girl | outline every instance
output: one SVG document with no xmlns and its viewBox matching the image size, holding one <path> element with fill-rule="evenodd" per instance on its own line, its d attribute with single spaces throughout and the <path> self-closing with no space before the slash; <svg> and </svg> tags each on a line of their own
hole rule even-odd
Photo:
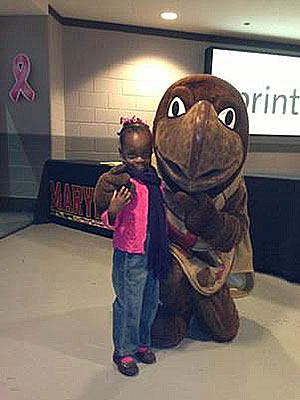
<svg viewBox="0 0 300 400">
<path fill-rule="evenodd" d="M 124 126 L 119 133 L 120 139 L 120 146 L 119 150 L 123 163 L 121 170 L 129 174 L 131 188 L 124 186 L 114 192 L 108 208 L 102 215 L 103 223 L 114 230 L 113 241 L 113 264 L 112 281 L 116 297 L 113 306 L 113 335 L 114 349 L 113 360 L 122 374 L 129 376 L 137 375 L 139 371 L 136 361 L 150 364 L 156 361 L 155 354 L 150 350 L 151 336 L 151 327 L 157 311 L 159 299 L 159 278 L 165 277 L 168 260 L 168 246 L 166 217 L 161 188 L 161 181 L 151 164 L 152 148 L 152 137 L 149 127 L 141 119 L 133 117 L 132 119 L 120 119 Z M 100 180 L 105 180 L 105 176 L 101 176 Z"/>
</svg>

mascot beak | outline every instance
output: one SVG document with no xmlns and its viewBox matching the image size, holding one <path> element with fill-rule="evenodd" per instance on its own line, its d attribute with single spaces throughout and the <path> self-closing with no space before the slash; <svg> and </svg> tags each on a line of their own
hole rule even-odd
<svg viewBox="0 0 300 400">
<path fill-rule="evenodd" d="M 158 157 L 167 173 L 173 181 L 183 189 L 193 192 L 210 188 L 223 183 L 239 169 L 243 161 L 244 153 L 243 145 L 239 134 L 232 129 L 230 129 L 219 119 L 214 107 L 208 100 L 201 100 L 196 103 L 183 115 L 170 121 L 166 124 L 163 123 L 158 125 L 159 135 L 158 133 L 157 149 Z"/>
</svg>

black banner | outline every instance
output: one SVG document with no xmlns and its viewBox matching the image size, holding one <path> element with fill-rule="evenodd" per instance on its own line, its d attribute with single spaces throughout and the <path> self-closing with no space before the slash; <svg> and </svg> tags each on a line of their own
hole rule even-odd
<svg viewBox="0 0 300 400">
<path fill-rule="evenodd" d="M 101 163 L 90 161 L 82 161 L 48 160 L 44 166 L 35 212 L 34 223 L 41 223 L 52 222 L 66 224 L 69 226 L 81 229 L 91 230 L 96 233 L 103 234 L 111 237 L 112 232 L 104 226 L 98 214 L 94 201 L 94 191 L 98 179 L 103 173 L 108 171 L 115 163 Z"/>
</svg>

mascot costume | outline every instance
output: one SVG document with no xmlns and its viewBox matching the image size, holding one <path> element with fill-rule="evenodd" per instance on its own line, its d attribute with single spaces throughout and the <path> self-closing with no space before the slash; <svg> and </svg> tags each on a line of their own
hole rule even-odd
<svg viewBox="0 0 300 400">
<path fill-rule="evenodd" d="M 239 317 L 233 298 L 246 295 L 253 287 L 252 249 L 249 232 L 249 221 L 247 211 L 247 192 L 242 173 L 248 149 L 248 120 L 246 107 L 240 94 L 233 86 L 221 79 L 210 75 L 201 74 L 189 76 L 176 82 L 167 89 L 160 102 L 153 123 L 154 150 L 155 156 L 153 161 L 165 185 L 165 201 L 167 209 L 171 260 L 168 266 L 168 278 L 161 281 L 160 306 L 152 328 L 152 345 L 159 348 L 166 348 L 178 345 L 186 335 L 192 316 L 197 323 L 200 331 L 208 333 L 213 340 L 220 342 L 230 341 L 236 336 L 239 326 Z M 95 200 L 100 213 L 108 207 L 113 191 L 128 181 L 129 177 L 120 166 L 113 168 L 99 178 L 95 192 Z"/>
</svg>

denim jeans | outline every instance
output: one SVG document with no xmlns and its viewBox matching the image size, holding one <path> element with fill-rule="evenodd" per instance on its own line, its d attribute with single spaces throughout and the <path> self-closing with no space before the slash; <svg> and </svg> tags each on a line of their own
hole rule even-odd
<svg viewBox="0 0 300 400">
<path fill-rule="evenodd" d="M 113 270 L 112 277 L 113 285 L 116 296 L 113 306 L 113 338 L 115 351 L 118 356 L 130 355 L 136 352 L 139 346 L 150 346 L 151 342 L 151 327 L 157 312 L 159 297 L 159 280 L 153 277 L 152 273 L 147 267 L 148 258 L 147 253 L 143 254 L 129 253 L 116 249 L 115 248 L 113 258 Z"/>
</svg>

